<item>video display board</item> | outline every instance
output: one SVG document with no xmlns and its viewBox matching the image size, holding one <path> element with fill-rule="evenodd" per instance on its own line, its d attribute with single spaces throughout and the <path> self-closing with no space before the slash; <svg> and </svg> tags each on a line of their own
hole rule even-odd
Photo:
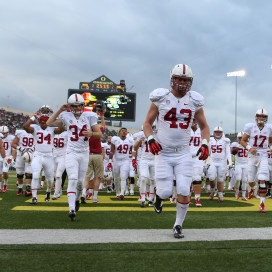
<svg viewBox="0 0 272 272">
<path fill-rule="evenodd" d="M 136 101 L 136 93 L 125 93 L 105 92 L 100 92 L 87 90 L 69 89 L 68 92 L 68 97 L 74 93 L 78 93 L 82 95 L 85 101 L 85 111 L 96 111 L 96 101 L 100 100 L 105 103 L 107 112 L 109 116 L 108 119 L 115 121 L 135 121 Z"/>
</svg>

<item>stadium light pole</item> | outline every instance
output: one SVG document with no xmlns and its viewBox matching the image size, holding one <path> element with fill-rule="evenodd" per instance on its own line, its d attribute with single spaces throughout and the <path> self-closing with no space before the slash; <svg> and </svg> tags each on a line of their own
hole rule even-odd
<svg viewBox="0 0 272 272">
<path fill-rule="evenodd" d="M 242 77 L 246 74 L 244 70 L 240 70 L 238 71 L 228 72 L 227 75 L 227 77 L 235 77 L 236 79 L 236 83 L 235 87 L 236 85 L 235 92 L 235 134 L 237 134 L 237 79 L 238 77 Z"/>
</svg>

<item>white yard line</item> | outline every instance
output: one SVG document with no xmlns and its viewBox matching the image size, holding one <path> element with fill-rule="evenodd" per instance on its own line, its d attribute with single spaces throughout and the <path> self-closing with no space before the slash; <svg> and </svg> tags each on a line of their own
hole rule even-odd
<svg viewBox="0 0 272 272">
<path fill-rule="evenodd" d="M 184 231 L 185 238 L 181 239 L 174 239 L 172 229 L 86 229 L 82 230 L 76 229 L 34 229 L 20 230 L 0 229 L 0 244 L 82 244 L 105 243 L 150 243 L 173 242 L 202 241 L 220 241 L 243 240 L 272 240 L 272 228 L 239 228 L 217 229 L 185 229 Z"/>
</svg>

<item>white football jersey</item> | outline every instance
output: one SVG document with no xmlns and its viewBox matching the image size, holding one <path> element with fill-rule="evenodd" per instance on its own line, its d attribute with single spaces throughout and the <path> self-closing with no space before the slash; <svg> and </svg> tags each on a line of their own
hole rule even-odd
<svg viewBox="0 0 272 272">
<path fill-rule="evenodd" d="M 113 136 L 111 140 L 111 142 L 114 146 L 115 144 L 115 151 L 114 156 L 115 154 L 115 160 L 121 160 L 125 159 L 130 160 L 130 150 L 133 146 L 134 143 L 132 138 L 125 137 L 127 138 L 124 140 L 117 136 Z"/>
<path fill-rule="evenodd" d="M 259 152 L 265 152 L 269 149 L 268 145 L 269 143 L 269 137 L 272 137 L 272 129 L 271 125 L 269 125 L 265 124 L 261 131 L 256 123 L 249 123 L 245 125 L 244 134 L 245 132 L 248 136 L 249 134 L 249 145 L 253 148 L 254 148 Z"/>
<path fill-rule="evenodd" d="M 111 144 L 108 144 L 108 142 L 104 142 L 106 143 L 102 143 L 101 145 L 104 150 L 104 152 L 105 156 L 104 161 L 108 162 L 109 160 L 109 156 L 111 149 Z"/>
<path fill-rule="evenodd" d="M 138 150 L 141 155 L 141 160 L 155 160 L 155 156 L 150 152 L 150 150 L 147 138 L 145 136 L 144 132 L 142 130 L 141 133 L 138 134 L 138 140 L 143 137 L 145 138 L 142 142 L 141 145 Z M 153 136 L 155 139 L 155 136 L 153 132 Z"/>
<path fill-rule="evenodd" d="M 43 153 L 49 153 L 53 151 L 53 143 L 54 135 L 55 135 L 54 131 L 56 127 L 47 127 L 44 131 L 40 126 L 40 125 L 35 124 L 31 124 L 31 126 L 34 130 L 33 135 L 34 139 L 35 151 Z"/>
<path fill-rule="evenodd" d="M 217 140 L 213 137 L 211 137 L 209 142 L 210 158 L 212 160 L 218 161 L 219 160 L 228 160 L 230 163 L 231 161 L 230 145 L 230 141 L 228 138 L 222 137 L 222 138 Z"/>
<path fill-rule="evenodd" d="M 159 113 L 157 117 L 157 138 L 162 147 L 177 148 L 182 146 L 189 145 L 191 134 L 191 127 L 192 121 L 196 112 L 204 105 L 204 98 L 198 93 L 193 91 L 189 91 L 184 97 L 180 98 L 175 97 L 169 90 L 165 89 L 155 89 L 150 95 L 150 100 L 157 106 Z"/>
<path fill-rule="evenodd" d="M 231 142 L 231 149 L 234 148 L 238 148 L 238 151 L 236 155 L 235 156 L 235 165 L 242 164 L 247 164 L 248 162 L 248 150 L 242 146 L 242 145 L 237 142 L 233 142 L 232 144 Z"/>
<path fill-rule="evenodd" d="M 32 134 L 31 133 L 27 133 L 25 130 L 21 129 L 17 130 L 16 129 L 15 136 L 17 136 L 19 141 L 18 141 L 17 145 L 21 147 L 27 148 L 31 148 L 34 147 L 34 139 Z M 21 156 L 21 152 L 19 151 L 17 151 L 17 155 Z"/>
<path fill-rule="evenodd" d="M 6 138 L 2 138 L 2 143 L 5 150 L 6 157 L 10 156 L 12 151 L 12 149 L 11 144 L 15 136 L 8 134 Z"/>
<path fill-rule="evenodd" d="M 190 145 L 190 151 L 193 157 L 196 156 L 196 155 L 198 151 L 201 146 L 201 141 L 202 143 L 201 137 L 201 133 L 200 128 L 197 128 L 197 129 L 195 132 L 192 128 L 191 131 L 191 137 L 189 145 Z"/>
<path fill-rule="evenodd" d="M 68 132 L 68 138 L 67 151 L 68 151 L 72 150 L 77 152 L 81 150 L 89 150 L 89 138 L 84 136 L 83 133 L 84 130 L 92 130 L 92 126 L 96 125 L 97 124 L 97 120 L 98 118 L 96 113 L 92 112 L 83 112 L 79 118 L 77 120 L 72 112 L 62 112 L 59 117 L 62 121 Z"/>
<path fill-rule="evenodd" d="M 68 133 L 69 132 L 65 131 L 60 134 L 55 134 L 53 142 L 54 143 L 53 148 L 53 153 L 54 157 L 60 156 L 64 156 L 66 153 L 67 144 L 68 138 Z"/>
</svg>

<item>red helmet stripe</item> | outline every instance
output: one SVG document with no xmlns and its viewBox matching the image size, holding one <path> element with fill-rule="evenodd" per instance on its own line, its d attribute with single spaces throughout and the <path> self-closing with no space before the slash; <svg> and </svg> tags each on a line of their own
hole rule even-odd
<svg viewBox="0 0 272 272">
<path fill-rule="evenodd" d="M 77 94 L 75 94 L 76 102 L 78 102 L 78 99 Z"/>
<path fill-rule="evenodd" d="M 186 67 L 184 63 L 183 65 L 183 74 L 187 73 L 186 72 Z"/>
</svg>

